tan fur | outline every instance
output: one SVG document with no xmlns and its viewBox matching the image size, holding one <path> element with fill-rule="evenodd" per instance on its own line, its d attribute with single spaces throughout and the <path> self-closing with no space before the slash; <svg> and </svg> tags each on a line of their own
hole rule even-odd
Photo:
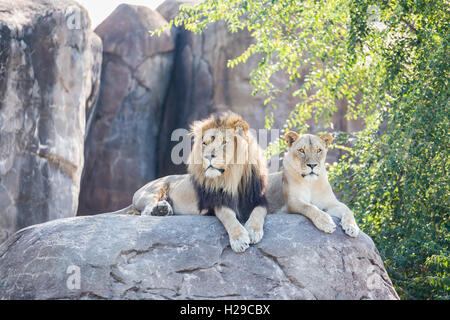
<svg viewBox="0 0 450 320">
<path fill-rule="evenodd" d="M 139 212 L 143 215 L 153 215 L 156 208 L 168 210 L 170 214 L 203 214 L 207 212 L 199 212 L 197 196 L 192 182 L 192 178 L 212 190 L 223 190 L 231 195 L 236 195 L 240 186 L 246 188 L 254 170 L 258 171 L 263 180 L 267 184 L 267 163 L 261 149 L 255 139 L 248 131 L 248 125 L 239 115 L 229 112 L 219 117 L 212 116 L 202 121 L 197 121 L 192 124 L 190 133 L 194 139 L 193 147 L 188 160 L 188 174 L 168 176 L 152 181 L 141 188 L 134 195 L 130 212 Z M 216 215 L 223 224 L 229 235 L 232 249 L 236 252 L 243 252 L 250 244 L 259 242 L 263 235 L 263 227 L 266 209 L 262 207 L 256 207 L 252 212 L 245 229 L 236 218 L 236 213 L 229 207 L 215 208 Z M 168 199 L 172 200 L 172 205 L 168 204 Z"/>
<path fill-rule="evenodd" d="M 328 179 L 325 167 L 325 159 L 328 148 L 332 141 L 331 135 L 325 134 L 320 137 L 308 134 L 300 135 L 292 131 L 285 134 L 285 140 L 289 147 L 283 161 L 284 172 L 269 176 L 269 184 L 267 194 L 269 205 L 269 212 L 284 211 L 302 214 L 309 218 L 317 228 L 327 233 L 333 233 L 336 227 L 330 215 L 340 218 L 342 227 L 346 234 L 352 237 L 357 237 L 359 230 L 352 212 L 345 204 L 338 201 L 333 192 Z M 272 190 L 283 190 L 283 198 L 272 196 Z"/>
</svg>

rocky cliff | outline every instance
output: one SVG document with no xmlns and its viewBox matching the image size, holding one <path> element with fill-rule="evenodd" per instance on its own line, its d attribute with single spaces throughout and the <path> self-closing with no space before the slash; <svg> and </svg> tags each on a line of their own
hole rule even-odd
<svg viewBox="0 0 450 320">
<path fill-rule="evenodd" d="M 10 234 L 23 227 L 57 218 L 74 216 L 77 211 L 80 180 L 84 162 L 85 111 L 91 109 L 97 97 L 102 54 L 101 40 L 90 30 L 90 21 L 86 11 L 75 2 L 66 0 L 50 1 L 32 1 L 28 0 L 6 1 L 1 0 L 0 5 L 0 206 L 0 243 Z"/>
<path fill-rule="evenodd" d="M 157 178 L 157 146 L 158 138 L 161 133 L 161 119 L 164 113 L 163 105 L 172 70 L 175 39 L 173 32 L 164 32 L 161 37 L 152 37 L 148 32 L 161 27 L 167 22 L 160 14 L 148 8 L 140 6 L 120 5 L 95 31 L 103 41 L 103 60 L 100 92 L 98 102 L 88 121 L 89 130 L 86 136 L 86 157 L 80 197 L 79 214 L 92 214 L 116 210 L 129 204 L 131 197 L 136 190 L 149 181 Z"/>
</svg>

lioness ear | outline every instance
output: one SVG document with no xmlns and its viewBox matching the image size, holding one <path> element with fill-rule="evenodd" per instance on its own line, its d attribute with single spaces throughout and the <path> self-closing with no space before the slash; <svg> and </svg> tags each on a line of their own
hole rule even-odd
<svg viewBox="0 0 450 320">
<path fill-rule="evenodd" d="M 233 125 L 233 126 L 235 129 L 237 134 L 242 135 L 243 135 L 248 132 L 249 127 L 248 123 L 246 121 L 242 120 L 237 120 Z"/>
<path fill-rule="evenodd" d="M 326 133 L 327 134 L 323 134 L 320 138 L 322 139 L 325 144 L 326 148 L 328 148 L 331 144 L 333 140 L 333 138 L 330 134 Z"/>
<path fill-rule="evenodd" d="M 299 136 L 300 135 L 293 131 L 289 131 L 284 135 L 284 139 L 288 145 L 289 147 L 297 140 Z"/>
</svg>

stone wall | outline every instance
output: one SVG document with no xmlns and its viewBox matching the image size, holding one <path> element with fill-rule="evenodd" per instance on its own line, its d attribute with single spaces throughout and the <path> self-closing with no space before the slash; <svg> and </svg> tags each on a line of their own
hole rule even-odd
<svg viewBox="0 0 450 320">
<path fill-rule="evenodd" d="M 18 1 L 0 1 L 0 205 L 0 243 L 13 232 L 26 226 L 58 218 L 74 216 L 77 211 L 80 182 L 84 161 L 85 114 L 95 102 L 98 89 L 102 47 L 100 38 L 92 32 L 87 12 L 73 1 Z"/>
</svg>

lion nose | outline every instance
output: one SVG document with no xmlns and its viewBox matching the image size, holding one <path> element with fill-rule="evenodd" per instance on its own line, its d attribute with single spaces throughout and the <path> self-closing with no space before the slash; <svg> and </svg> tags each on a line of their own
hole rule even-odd
<svg viewBox="0 0 450 320">
<path fill-rule="evenodd" d="M 317 164 L 308 164 L 306 165 L 312 169 L 314 169 L 315 166 L 316 168 Z"/>
<path fill-rule="evenodd" d="M 206 155 L 205 158 L 210 161 L 214 158 L 217 157 L 213 154 L 209 155 Z"/>
</svg>

